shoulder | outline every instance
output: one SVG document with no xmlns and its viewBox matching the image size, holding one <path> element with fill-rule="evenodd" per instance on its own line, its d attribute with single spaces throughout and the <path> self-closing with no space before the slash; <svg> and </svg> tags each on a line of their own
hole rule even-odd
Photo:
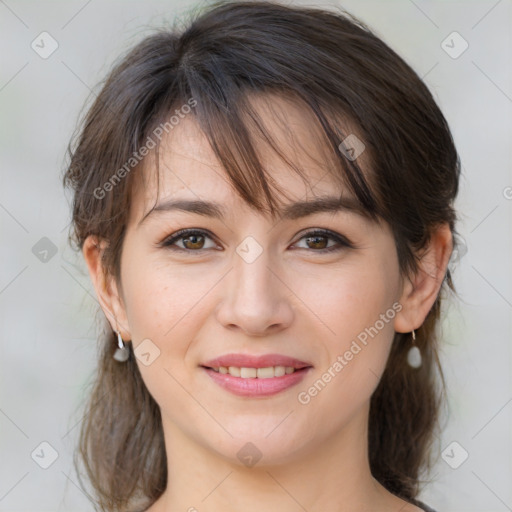
<svg viewBox="0 0 512 512">
<path fill-rule="evenodd" d="M 427 505 L 422 502 L 418 500 L 417 499 L 414 503 L 419 509 L 425 512 L 436 512 L 436 511 Z"/>
</svg>

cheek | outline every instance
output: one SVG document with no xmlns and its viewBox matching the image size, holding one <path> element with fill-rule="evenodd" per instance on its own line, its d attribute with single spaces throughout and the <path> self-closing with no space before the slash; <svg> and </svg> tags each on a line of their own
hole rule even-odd
<svg viewBox="0 0 512 512">
<path fill-rule="evenodd" d="M 370 264 L 366 261 L 363 265 L 356 264 L 345 267 L 335 272 L 329 272 L 322 281 L 318 276 L 301 279 L 298 292 L 312 312 L 324 324 L 326 337 L 337 340 L 340 345 L 355 337 L 366 328 L 371 326 L 391 307 L 397 297 L 397 289 L 398 275 L 392 268 L 388 268 L 379 261 L 375 261 Z"/>
<path fill-rule="evenodd" d="M 398 268 L 384 258 L 375 258 L 370 262 L 366 259 L 362 265 L 356 264 L 345 267 L 337 273 L 331 273 L 329 281 L 325 282 L 323 287 L 307 294 L 308 304 L 321 320 L 325 327 L 321 343 L 326 348 L 327 359 L 322 361 L 322 367 L 318 369 L 319 373 L 330 372 L 325 379 L 332 383 L 327 385 L 331 391 L 325 394 L 321 400 L 330 400 L 329 396 L 344 403 L 356 399 L 360 401 L 368 399 L 377 384 L 384 370 L 394 336 L 394 317 L 399 306 L 397 301 L 399 276 Z M 301 293 L 306 293 L 306 285 Z M 356 388 L 358 393 L 352 394 Z"/>
<path fill-rule="evenodd" d="M 354 272 L 341 277 L 336 284 L 331 286 L 328 292 L 318 295 L 318 310 L 323 321 L 334 333 L 330 332 L 320 341 L 327 351 L 313 376 L 300 386 L 297 392 L 298 402 L 303 405 L 311 431 L 322 432 L 327 436 L 336 432 L 362 409 L 369 401 L 380 380 L 386 364 L 394 335 L 393 320 L 396 313 L 392 306 L 394 297 L 389 291 L 392 283 L 377 272 L 364 275 Z M 329 417 L 328 427 L 325 420 L 326 413 Z"/>
<path fill-rule="evenodd" d="M 126 312 L 131 332 L 134 352 L 140 356 L 146 352 L 150 353 L 149 364 L 145 365 L 143 357 L 137 359 L 137 364 L 147 388 L 160 407 L 166 410 L 184 410 L 190 406 L 190 401 L 178 383 L 186 381 L 190 346 L 197 337 L 198 326 L 204 323 L 207 312 L 206 301 L 202 300 L 213 285 L 212 278 L 199 277 L 194 279 L 193 274 L 175 265 L 169 265 L 135 252 L 126 256 L 123 279 L 126 302 Z"/>
<path fill-rule="evenodd" d="M 205 298 L 217 279 L 216 276 L 195 270 L 186 269 L 179 265 L 171 265 L 143 254 L 134 252 L 126 257 L 123 278 L 126 300 L 126 312 L 132 335 L 135 342 L 134 347 L 142 340 L 148 338 L 154 341 L 161 351 L 166 353 L 169 357 L 180 356 L 193 338 L 194 331 L 208 313 Z"/>
</svg>

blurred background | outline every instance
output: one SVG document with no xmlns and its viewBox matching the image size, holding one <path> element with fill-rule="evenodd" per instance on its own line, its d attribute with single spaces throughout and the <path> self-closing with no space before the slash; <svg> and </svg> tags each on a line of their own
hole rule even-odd
<svg viewBox="0 0 512 512">
<path fill-rule="evenodd" d="M 182 17 L 199 3 L 174 0 L 123 1 L 103 0 L 44 1 L 0 0 L 0 238 L 0 511 L 89 511 L 94 509 L 80 489 L 71 461 L 81 419 L 80 411 L 96 362 L 95 319 L 98 303 L 80 254 L 74 254 L 67 241 L 70 216 L 69 200 L 60 185 L 67 146 L 85 104 L 89 103 L 116 58 L 156 27 L 171 23 L 175 17 Z M 330 8 L 341 6 L 361 19 L 405 59 L 426 82 L 450 124 L 463 166 L 458 202 L 461 248 L 451 265 L 459 298 L 447 304 L 441 330 L 442 357 L 448 388 L 448 413 L 430 481 L 420 499 L 441 512 L 498 512 L 512 510 L 512 221 L 511 123 L 512 115 L 512 1 L 427 1 L 415 0 L 377 1 L 349 0 L 342 2 L 288 2 Z"/>
</svg>

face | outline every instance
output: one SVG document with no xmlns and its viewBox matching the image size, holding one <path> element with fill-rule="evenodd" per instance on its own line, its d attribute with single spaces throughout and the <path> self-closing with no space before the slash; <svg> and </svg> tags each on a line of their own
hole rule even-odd
<svg viewBox="0 0 512 512">
<path fill-rule="evenodd" d="M 341 435 L 355 418 L 366 417 L 368 404 L 385 366 L 394 333 L 394 318 L 400 307 L 400 277 L 394 240 L 388 225 L 375 223 L 352 210 L 320 211 L 301 216 L 283 213 L 292 203 L 339 196 L 340 189 L 318 163 L 322 160 L 311 132 L 311 123 L 295 105 L 276 101 L 275 105 L 283 109 L 290 129 L 287 133 L 261 105 L 260 115 L 289 157 L 307 171 L 307 184 L 263 144 L 258 146 L 265 166 L 288 197 L 282 200 L 283 214 L 276 218 L 250 208 L 235 192 L 191 115 L 179 122 L 161 148 L 160 185 L 147 173 L 148 182 L 135 188 L 121 261 L 121 303 L 119 315 L 135 350 L 138 364 L 147 388 L 160 407 L 165 430 L 236 462 L 239 449 L 248 441 L 255 445 L 268 463 L 290 461 L 306 453 L 321 449 Z M 170 201 L 205 201 L 217 204 L 219 216 L 176 209 L 160 209 L 143 218 L 155 203 Z M 349 200 L 348 191 L 340 191 Z"/>
</svg>

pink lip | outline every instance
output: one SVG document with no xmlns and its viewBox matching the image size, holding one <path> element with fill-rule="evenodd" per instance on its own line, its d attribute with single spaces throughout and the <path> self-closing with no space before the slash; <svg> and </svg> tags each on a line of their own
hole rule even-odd
<svg viewBox="0 0 512 512">
<path fill-rule="evenodd" d="M 238 396 L 251 397 L 262 397 L 274 395 L 291 387 L 299 383 L 305 376 L 312 367 L 312 365 L 294 358 L 278 354 L 267 354 L 260 356 L 253 356 L 241 354 L 227 354 L 208 361 L 203 365 L 201 365 L 212 380 L 225 389 Z M 223 374 L 216 372 L 211 368 L 226 367 L 231 366 L 253 368 L 262 368 L 274 366 L 282 366 L 296 368 L 295 372 L 278 377 L 264 379 L 254 378 L 245 378 L 235 377 L 229 374 Z"/>
<path fill-rule="evenodd" d="M 299 383 L 309 371 L 312 367 L 306 367 L 290 374 L 286 374 L 280 377 L 266 378 L 268 379 L 234 377 L 229 374 L 222 374 L 215 371 L 210 368 L 204 368 L 207 374 L 219 385 L 225 389 L 236 395 L 246 397 L 263 397 L 273 395 L 285 390 Z"/>
<path fill-rule="evenodd" d="M 259 356 L 254 356 L 242 354 L 227 354 L 208 361 L 201 365 L 202 366 L 212 368 L 217 368 L 221 366 L 227 367 L 231 366 L 253 368 L 261 368 L 275 366 L 279 366 L 292 367 L 298 369 L 313 366 L 306 362 L 286 356 L 278 354 L 266 354 Z"/>
</svg>

